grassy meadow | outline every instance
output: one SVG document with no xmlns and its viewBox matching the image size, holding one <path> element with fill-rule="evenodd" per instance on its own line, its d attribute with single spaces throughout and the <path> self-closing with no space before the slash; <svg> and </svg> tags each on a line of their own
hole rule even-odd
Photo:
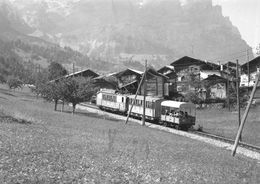
<svg viewBox="0 0 260 184">
<path fill-rule="evenodd" d="M 125 125 L 122 121 L 82 111 L 72 115 L 70 109 L 67 105 L 64 112 L 53 112 L 53 105 L 37 98 L 26 90 L 10 91 L 0 85 L 0 183 L 119 183 L 133 183 L 205 183 L 260 183 L 260 163 L 240 155 L 232 157 L 230 151 L 218 148 L 211 145 L 161 131 L 148 128 L 132 123 Z M 203 128 L 211 123 L 204 121 Z M 198 114 L 200 119 L 202 114 Z"/>
<path fill-rule="evenodd" d="M 235 139 L 238 129 L 238 114 L 235 110 L 230 112 L 226 109 L 205 109 L 203 110 L 198 110 L 197 113 L 197 118 L 196 123 L 203 127 L 203 131 L 212 133 L 218 135 L 227 137 L 233 139 Z M 260 106 L 256 107 L 252 107 L 249 112 L 242 134 L 242 141 L 248 143 L 259 146 L 260 148 L 260 133 L 259 135 L 260 129 Z M 241 109 L 241 119 L 242 119 L 244 112 L 245 109 Z"/>
</svg>

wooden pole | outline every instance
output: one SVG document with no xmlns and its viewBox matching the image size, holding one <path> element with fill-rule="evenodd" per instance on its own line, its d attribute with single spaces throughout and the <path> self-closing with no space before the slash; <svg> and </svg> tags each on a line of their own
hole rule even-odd
<svg viewBox="0 0 260 184">
<path fill-rule="evenodd" d="M 258 74 L 257 74 L 255 83 L 252 93 L 251 93 L 249 101 L 244 114 L 242 120 L 242 121 L 239 128 L 235 141 L 232 151 L 232 156 L 234 156 L 236 152 L 237 147 L 239 142 L 239 138 L 242 132 L 247 116 L 251 105 L 254 97 L 255 93 L 259 80 L 260 73 L 258 71 Z"/>
<path fill-rule="evenodd" d="M 238 117 L 238 127 L 240 127 L 241 120 L 240 105 L 240 88 L 239 90 L 240 83 L 239 68 L 238 64 L 238 60 L 236 60 L 236 85 L 237 97 L 237 101 Z M 242 141 L 242 135 L 240 135 L 239 140 Z"/>
<path fill-rule="evenodd" d="M 134 100 L 135 101 L 141 86 L 144 80 L 145 76 L 145 71 L 143 74 L 140 82 L 137 90 L 135 95 Z M 132 110 L 134 103 L 134 101 L 131 105 L 129 112 L 126 119 L 125 124 L 129 123 L 128 122 L 128 120 L 132 111 Z"/>
<path fill-rule="evenodd" d="M 147 60 L 145 60 L 145 69 L 144 76 L 144 80 L 143 91 L 144 89 L 143 96 L 143 111 L 142 124 L 144 127 L 145 123 L 145 118 L 146 104 L 146 79 L 147 65 Z"/>
<path fill-rule="evenodd" d="M 230 86 L 229 77 L 229 62 L 227 65 L 228 76 L 227 77 L 227 101 L 228 109 L 230 112 L 230 94 L 229 90 Z"/>
<path fill-rule="evenodd" d="M 249 63 L 249 58 L 248 49 L 246 50 L 247 54 L 247 68 L 248 80 L 247 93 L 248 97 L 249 95 L 249 88 L 250 80 L 250 76 Z"/>
<path fill-rule="evenodd" d="M 73 76 L 75 72 L 75 64 L 73 62 Z"/>
</svg>

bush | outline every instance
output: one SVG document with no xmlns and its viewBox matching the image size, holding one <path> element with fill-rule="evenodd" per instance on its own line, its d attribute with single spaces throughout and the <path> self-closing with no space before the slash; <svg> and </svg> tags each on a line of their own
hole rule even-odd
<svg viewBox="0 0 260 184">
<path fill-rule="evenodd" d="M 23 83 L 20 79 L 14 78 L 9 78 L 7 81 L 7 85 L 8 85 L 10 89 L 22 88 Z"/>
<path fill-rule="evenodd" d="M 195 104 L 201 104 L 202 103 L 202 99 L 198 97 L 198 95 L 194 92 L 188 92 L 188 93 L 184 95 L 185 101 L 187 101 L 191 102 Z"/>
<path fill-rule="evenodd" d="M 4 76 L 0 75 L 0 83 L 6 83 L 6 80 Z"/>
</svg>

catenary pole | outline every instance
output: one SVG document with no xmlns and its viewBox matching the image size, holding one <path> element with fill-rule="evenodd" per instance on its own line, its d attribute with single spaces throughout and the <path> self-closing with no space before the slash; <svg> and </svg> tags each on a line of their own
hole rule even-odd
<svg viewBox="0 0 260 184">
<path fill-rule="evenodd" d="M 229 92 L 230 85 L 229 76 L 230 78 L 229 69 L 229 63 L 227 63 L 227 69 L 228 73 L 227 80 L 227 102 L 229 112 L 230 110 L 230 90 Z"/>
<path fill-rule="evenodd" d="M 144 81 L 143 85 L 144 83 L 143 88 L 143 111 L 142 124 L 144 127 L 145 123 L 145 118 L 146 104 L 146 80 L 147 76 L 146 78 L 147 66 L 147 60 L 145 60 L 145 68 L 144 77 Z"/>
<path fill-rule="evenodd" d="M 240 105 L 240 92 L 239 88 L 240 84 L 239 67 L 238 60 L 236 60 L 236 84 L 237 98 L 237 102 L 238 118 L 238 127 L 240 127 L 241 120 Z M 241 134 L 239 140 L 242 141 L 242 136 Z"/>
<path fill-rule="evenodd" d="M 242 118 L 242 120 L 237 134 L 234 145 L 232 151 L 232 156 L 234 156 L 236 152 L 237 147 L 239 142 L 239 138 L 242 132 L 247 116 L 251 105 L 256 91 L 257 86 L 259 81 L 260 73 L 258 72 L 256 76 L 256 78 L 255 82 L 254 87 L 250 96 L 250 98 L 244 114 Z"/>
<path fill-rule="evenodd" d="M 132 111 L 133 106 L 138 94 L 142 84 L 144 80 L 146 74 L 144 73 L 146 72 L 144 72 L 141 79 L 140 84 L 139 82 L 138 88 L 135 95 L 134 100 L 132 102 L 128 102 L 131 103 L 131 106 L 128 114 L 126 119 L 125 124 L 127 124 Z"/>
</svg>

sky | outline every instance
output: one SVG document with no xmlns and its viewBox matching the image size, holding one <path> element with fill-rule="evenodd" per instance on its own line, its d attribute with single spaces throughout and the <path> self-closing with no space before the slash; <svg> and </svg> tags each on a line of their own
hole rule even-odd
<svg viewBox="0 0 260 184">
<path fill-rule="evenodd" d="M 232 24 L 238 28 L 242 36 L 242 37 L 253 49 L 254 50 L 256 46 L 260 43 L 260 0 L 213 0 L 213 4 L 216 5 L 221 5 L 222 7 L 222 11 L 224 16 L 228 16 L 232 22 Z"/>
</svg>

